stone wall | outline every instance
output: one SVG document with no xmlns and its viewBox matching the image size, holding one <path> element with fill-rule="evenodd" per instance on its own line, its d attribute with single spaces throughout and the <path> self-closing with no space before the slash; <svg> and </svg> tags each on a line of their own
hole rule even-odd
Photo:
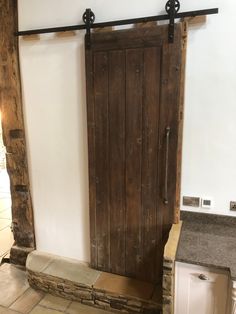
<svg viewBox="0 0 236 314">
<path fill-rule="evenodd" d="M 134 279 L 100 272 L 91 268 L 87 264 L 74 260 L 37 251 L 31 252 L 28 256 L 26 266 L 29 282 L 32 287 L 70 300 L 80 302 L 84 304 L 118 313 L 167 314 L 174 314 L 174 293 L 175 259 L 181 228 L 181 223 L 172 226 L 164 253 L 163 276 L 162 287 L 149 284 L 146 288 L 147 283 L 138 281 Z M 98 281 L 106 274 L 109 278 L 106 284 L 99 284 Z M 120 289 L 112 289 L 118 283 L 117 278 L 122 279 L 122 284 Z M 145 294 L 150 287 L 151 286 L 151 290 Z M 127 290 L 128 286 L 133 288 Z M 124 285 L 127 288 L 123 289 Z"/>
<path fill-rule="evenodd" d="M 163 287 L 162 285 L 163 293 L 163 314 L 174 314 L 174 283 L 175 277 L 174 266 L 174 262 L 166 260 L 164 261 L 163 270 Z"/>
<path fill-rule="evenodd" d="M 71 300 L 102 309 L 111 311 L 117 313 L 132 313 L 155 314 L 160 314 L 162 313 L 160 305 L 152 301 L 145 301 L 141 299 L 118 295 L 106 292 L 107 291 L 95 289 L 93 286 L 88 286 L 83 284 L 79 284 L 68 280 L 52 276 L 43 273 L 39 273 L 28 270 L 28 279 L 29 283 L 32 287 L 52 294 L 58 296 Z"/>
<path fill-rule="evenodd" d="M 174 293 L 175 287 L 175 261 L 178 244 L 182 225 L 182 222 L 178 224 L 173 225 L 169 235 L 169 238 L 167 244 L 166 244 L 164 253 L 163 270 L 162 290 L 163 296 L 163 314 L 174 314 L 174 297 L 175 291 Z"/>
</svg>

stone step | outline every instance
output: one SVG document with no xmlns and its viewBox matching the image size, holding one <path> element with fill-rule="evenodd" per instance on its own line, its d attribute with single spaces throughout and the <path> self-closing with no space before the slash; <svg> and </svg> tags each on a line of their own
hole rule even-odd
<svg viewBox="0 0 236 314">
<path fill-rule="evenodd" d="M 163 262 L 163 278 L 162 287 L 130 278 L 102 272 L 90 268 L 88 264 L 71 259 L 57 256 L 38 251 L 31 252 L 28 256 L 26 265 L 29 284 L 33 287 L 70 300 L 75 301 L 98 308 L 118 313 L 123 313 L 174 314 L 174 272 L 175 258 L 181 230 L 182 222 L 172 226 L 165 248 Z"/>
<path fill-rule="evenodd" d="M 115 312 L 132 313 L 161 313 L 162 307 L 162 289 L 149 283 L 130 278 L 102 272 L 90 268 L 86 263 L 82 263 L 76 260 L 60 257 L 35 250 L 28 255 L 26 266 L 28 279 L 31 287 L 59 296 L 88 305 L 94 306 L 98 308 Z"/>
</svg>

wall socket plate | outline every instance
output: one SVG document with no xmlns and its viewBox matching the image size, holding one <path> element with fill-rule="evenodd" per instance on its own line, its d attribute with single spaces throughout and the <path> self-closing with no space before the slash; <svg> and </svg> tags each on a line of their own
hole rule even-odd
<svg viewBox="0 0 236 314">
<path fill-rule="evenodd" d="M 183 196 L 183 206 L 196 207 L 200 207 L 200 197 L 193 197 L 187 196 Z"/>
<path fill-rule="evenodd" d="M 209 197 L 204 197 L 203 199 L 202 197 L 201 203 L 201 207 L 204 208 L 211 209 L 213 206 L 213 199 Z"/>
<path fill-rule="evenodd" d="M 236 211 L 236 201 L 231 201 L 230 204 L 230 210 L 232 211 Z"/>
</svg>

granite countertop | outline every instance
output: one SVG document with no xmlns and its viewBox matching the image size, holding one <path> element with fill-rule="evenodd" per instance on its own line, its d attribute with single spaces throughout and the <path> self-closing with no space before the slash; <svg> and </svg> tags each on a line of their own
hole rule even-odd
<svg viewBox="0 0 236 314">
<path fill-rule="evenodd" d="M 181 219 L 183 223 L 178 248 L 176 257 L 176 261 L 200 265 L 209 267 L 213 267 L 230 270 L 232 280 L 236 280 L 236 217 L 224 216 L 181 211 Z"/>
</svg>

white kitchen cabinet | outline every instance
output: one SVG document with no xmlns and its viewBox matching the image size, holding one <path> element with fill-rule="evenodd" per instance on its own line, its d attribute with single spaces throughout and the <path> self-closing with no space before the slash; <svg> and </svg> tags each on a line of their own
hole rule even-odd
<svg viewBox="0 0 236 314">
<path fill-rule="evenodd" d="M 176 262 L 175 275 L 175 310 L 174 314 L 228 314 L 229 312 L 228 304 L 231 303 L 230 301 L 231 292 L 229 293 L 230 282 L 228 273 L 223 271 L 203 267 L 195 265 Z"/>
</svg>

